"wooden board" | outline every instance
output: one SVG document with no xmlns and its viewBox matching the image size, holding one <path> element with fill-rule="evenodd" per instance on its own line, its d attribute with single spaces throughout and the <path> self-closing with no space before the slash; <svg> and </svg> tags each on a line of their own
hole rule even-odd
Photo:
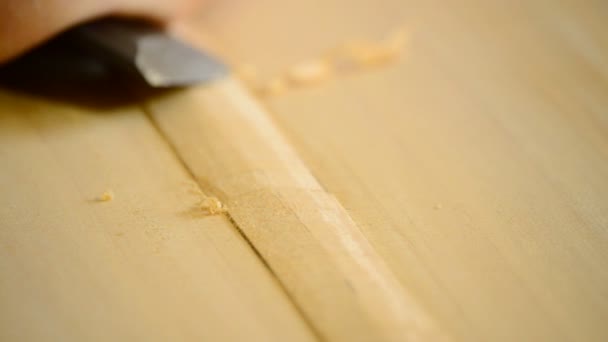
<svg viewBox="0 0 608 342">
<path fill-rule="evenodd" d="M 263 77 L 270 78 L 298 62 L 317 57 L 326 50 L 352 38 L 377 38 L 403 24 L 411 29 L 411 43 L 402 62 L 391 67 L 364 72 L 263 100 L 284 134 L 324 189 L 336 196 L 400 281 L 456 340 L 506 341 L 573 340 L 602 341 L 608 338 L 604 321 L 608 314 L 608 140 L 608 36 L 606 7 L 603 2 L 493 2 L 471 1 L 466 4 L 412 1 L 311 1 L 294 3 L 271 0 L 254 2 L 234 1 L 218 6 L 200 24 L 234 64 L 254 64 Z"/>
<path fill-rule="evenodd" d="M 203 195 L 145 115 L 138 108 L 90 109 L 3 90 L 0 94 L 0 331 L 0 340 L 13 341 L 71 340 L 75 341 L 142 340 L 313 340 L 313 335 L 281 288 L 234 226 L 223 216 L 205 216 L 197 205 Z M 95 199 L 110 188 L 114 193 L 113 201 L 101 202 Z"/>
<path fill-rule="evenodd" d="M 216 2 L 196 24 L 218 52 L 235 65 L 254 64 L 262 78 L 268 78 L 354 38 L 377 40 L 398 27 L 411 30 L 411 42 L 402 61 L 348 75 L 273 97 L 255 99 L 234 79 L 153 99 L 143 105 L 109 108 L 83 107 L 2 89 L 0 96 L 0 339 L 287 340 L 326 340 L 605 341 L 608 337 L 604 321 L 608 314 L 608 165 L 607 161 L 608 43 L 606 7 L 602 2 L 550 1 L 496 3 L 479 1 L 451 4 L 440 1 L 387 0 L 233 1 Z M 229 207 L 226 215 L 207 217 L 197 203 L 207 195 L 217 196 Z M 104 203 L 93 199 L 112 188 L 116 198 Z"/>
<path fill-rule="evenodd" d="M 337 341 L 440 341 L 445 339 L 444 334 L 410 294 L 399 282 L 362 234 L 360 229 L 337 200 L 323 189 L 299 158 L 268 115 L 250 95 L 238 80 L 228 78 L 209 85 L 150 100 L 147 109 L 163 134 L 173 146 L 204 191 L 220 198 L 228 208 L 228 215 L 253 245 L 322 339 Z"/>
</svg>

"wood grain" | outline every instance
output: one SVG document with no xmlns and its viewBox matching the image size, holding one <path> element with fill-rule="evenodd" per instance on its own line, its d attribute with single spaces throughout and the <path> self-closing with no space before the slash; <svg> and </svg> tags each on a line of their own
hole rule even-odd
<svg viewBox="0 0 608 342">
<path fill-rule="evenodd" d="M 436 1 L 312 1 L 292 3 L 268 0 L 255 2 L 235 1 L 220 5 L 199 24 L 221 45 L 224 53 L 235 65 L 246 62 L 257 66 L 262 77 L 270 77 L 298 62 L 319 56 L 323 51 L 353 38 L 378 36 L 403 25 L 412 29 L 411 44 L 402 62 L 382 70 L 371 70 L 264 100 L 278 125 L 324 189 L 334 194 L 401 282 L 454 338 L 463 341 L 606 341 L 608 330 L 603 322 L 608 315 L 608 109 L 608 17 L 603 1 L 468 2 L 455 4 Z"/>
<path fill-rule="evenodd" d="M 266 113 L 237 80 L 230 78 L 211 84 L 150 101 L 147 108 L 160 130 L 170 142 L 206 193 L 216 196 L 227 206 L 230 217 L 258 251 L 315 328 L 321 338 L 334 341 L 434 341 L 445 340 L 444 334 L 397 280 L 338 201 L 324 190 L 310 173 Z"/>
<path fill-rule="evenodd" d="M 164 96 L 140 106 L 89 108 L 0 89 L 0 339 L 5 340 L 332 340 L 583 341 L 607 341 L 608 293 L 608 54 L 607 6 L 601 1 L 463 1 L 371 0 L 253 1 L 218 1 L 196 25 L 232 65 L 254 64 L 262 78 L 270 78 L 297 63 L 316 58 L 329 49 L 353 39 L 379 39 L 397 27 L 411 28 L 411 43 L 402 61 L 256 101 L 233 79 Z M 197 204 L 206 195 L 218 196 L 228 207 L 227 216 L 206 216 Z M 111 188 L 114 200 L 100 203 L 94 199 Z"/>
<path fill-rule="evenodd" d="M 203 195 L 141 110 L 131 106 L 108 109 L 85 108 L 2 89 L 0 93 L 0 274 L 0 340 L 13 341 L 208 340 L 245 340 L 306 341 L 315 339 L 297 311 L 254 252 L 225 216 L 205 216 L 197 206 Z M 101 203 L 95 199 L 110 188 L 114 194 L 113 200 Z"/>
</svg>

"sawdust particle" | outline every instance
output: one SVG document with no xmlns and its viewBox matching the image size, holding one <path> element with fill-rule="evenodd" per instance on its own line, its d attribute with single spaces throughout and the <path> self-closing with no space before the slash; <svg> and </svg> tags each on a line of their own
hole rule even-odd
<svg viewBox="0 0 608 342">
<path fill-rule="evenodd" d="M 108 202 L 113 200 L 114 198 L 114 194 L 112 190 L 106 190 L 98 197 L 95 199 L 99 202 Z"/>
<path fill-rule="evenodd" d="M 215 197 L 207 197 L 201 201 L 199 205 L 200 209 L 204 211 L 206 214 L 211 215 L 217 215 L 222 214 L 227 212 L 227 208 L 220 200 Z"/>
</svg>

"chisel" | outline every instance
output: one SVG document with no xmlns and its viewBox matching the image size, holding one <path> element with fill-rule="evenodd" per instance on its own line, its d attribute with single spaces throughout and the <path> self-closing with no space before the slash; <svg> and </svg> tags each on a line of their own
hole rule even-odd
<svg viewBox="0 0 608 342">
<path fill-rule="evenodd" d="M 226 74 L 227 69 L 223 63 L 209 54 L 194 48 L 170 35 L 161 28 L 151 24 L 132 20 L 106 19 L 82 25 L 74 29 L 70 34 L 76 42 L 94 51 L 102 58 L 120 68 L 136 73 L 150 86 L 158 88 L 184 86 L 210 81 Z"/>
<path fill-rule="evenodd" d="M 167 88 L 187 86 L 210 81 L 227 74 L 228 70 L 225 64 L 213 56 L 189 45 L 166 32 L 162 27 L 144 21 L 124 19 L 108 18 L 82 24 L 67 31 L 48 43 L 5 67 L 10 75 L 20 77 L 26 75 L 33 76 L 38 79 L 50 79 L 54 82 L 66 81 L 93 82 L 110 78 L 135 79 L 152 88 Z"/>
</svg>

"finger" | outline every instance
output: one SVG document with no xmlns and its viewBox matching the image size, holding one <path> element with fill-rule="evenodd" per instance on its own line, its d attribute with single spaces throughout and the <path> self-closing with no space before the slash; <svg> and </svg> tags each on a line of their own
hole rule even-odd
<svg viewBox="0 0 608 342">
<path fill-rule="evenodd" d="M 2 0 L 0 4 L 0 53 L 0 63 L 8 61 L 56 34 L 78 23 L 94 18 L 111 14 L 145 17 L 162 21 L 168 21 L 176 17 L 187 14 L 202 1 L 198 0 L 50 0 Z"/>
</svg>

